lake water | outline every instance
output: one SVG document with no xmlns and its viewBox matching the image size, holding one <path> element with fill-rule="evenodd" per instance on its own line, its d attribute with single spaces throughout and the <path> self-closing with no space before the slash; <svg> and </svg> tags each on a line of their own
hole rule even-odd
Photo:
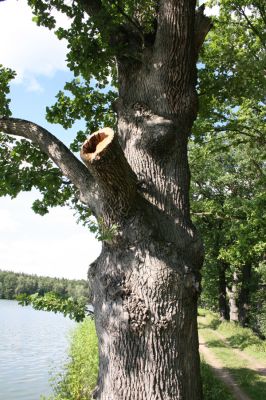
<svg viewBox="0 0 266 400">
<path fill-rule="evenodd" d="M 46 395 L 52 392 L 49 381 L 52 370 L 58 372 L 66 359 L 69 340 L 69 334 L 76 323 L 61 315 L 50 312 L 38 311 L 34 310 L 30 307 L 22 307 L 18 305 L 16 301 L 0 300 L 0 400 L 38 400 L 41 394 Z"/>
</svg>

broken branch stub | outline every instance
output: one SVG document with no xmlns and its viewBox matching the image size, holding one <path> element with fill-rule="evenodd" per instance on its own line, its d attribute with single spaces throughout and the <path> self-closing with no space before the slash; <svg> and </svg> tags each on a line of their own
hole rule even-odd
<svg viewBox="0 0 266 400">
<path fill-rule="evenodd" d="M 114 131 L 110 128 L 103 128 L 103 129 L 95 132 L 88 137 L 82 146 L 81 151 L 81 157 L 83 161 L 88 167 L 94 160 L 98 160 L 104 154 L 100 154 L 107 150 L 114 137 Z"/>
<path fill-rule="evenodd" d="M 119 143 L 117 136 L 111 128 L 103 128 L 91 134 L 83 144 L 80 151 L 81 158 L 89 170 L 96 180 L 101 190 L 101 195 L 104 205 L 104 212 L 109 219 L 113 220 L 120 216 L 127 214 L 133 203 L 135 198 L 137 185 L 137 179 L 129 164 Z"/>
</svg>

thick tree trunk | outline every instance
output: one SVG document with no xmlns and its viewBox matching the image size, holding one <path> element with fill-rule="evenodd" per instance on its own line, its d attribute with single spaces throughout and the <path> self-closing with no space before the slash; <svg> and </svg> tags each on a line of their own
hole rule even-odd
<svg viewBox="0 0 266 400">
<path fill-rule="evenodd" d="M 116 244 L 104 246 L 102 254 L 89 270 L 89 274 L 93 290 L 96 321 L 100 352 L 100 368 L 98 386 L 95 392 L 95 398 L 102 400 L 135 400 L 176 399 L 197 400 L 201 399 L 200 367 L 198 350 L 197 317 L 198 276 L 195 266 L 202 262 L 201 257 L 193 248 L 193 239 L 188 240 L 187 232 L 178 231 L 172 222 L 165 219 L 145 202 L 139 201 L 136 205 L 134 214 L 126 223 Z M 191 250 L 189 257 L 185 252 L 186 244 L 189 249 L 189 241 Z"/>
<path fill-rule="evenodd" d="M 146 67 L 143 72 L 139 66 L 136 70 L 122 63 L 118 69 L 122 88 L 120 98 L 116 105 L 118 116 L 118 135 L 127 160 L 137 178 L 137 190 L 128 213 L 123 212 L 123 218 L 118 218 L 119 232 L 112 243 L 105 244 L 101 255 L 88 271 L 94 297 L 95 318 L 100 350 L 100 367 L 98 385 L 93 397 L 100 400 L 202 400 L 197 327 L 197 301 L 200 285 L 199 271 L 203 260 L 202 245 L 190 220 L 189 211 L 189 184 L 190 176 L 187 155 L 187 140 L 195 115 L 195 93 L 191 93 L 191 103 L 180 111 L 180 119 L 160 92 L 163 88 L 156 67 L 152 71 L 153 77 L 147 77 Z M 120 195 L 130 180 L 125 179 L 124 185 L 120 179 L 120 188 L 117 192 L 117 204 L 120 209 Z M 151 97 L 149 89 L 157 94 Z"/>
<path fill-rule="evenodd" d="M 220 319 L 224 321 L 229 319 L 229 310 L 227 302 L 226 291 L 226 270 L 229 266 L 227 264 L 219 260 L 218 261 L 218 297 L 219 311 Z"/>
<path fill-rule="evenodd" d="M 122 213 L 105 217 L 109 224 L 114 220 L 119 227 L 119 232 L 111 243 L 105 244 L 101 255 L 88 271 L 94 297 L 95 318 L 100 350 L 100 366 L 98 384 L 93 396 L 99 400 L 202 400 L 197 324 L 197 302 L 200 286 L 200 270 L 203 260 L 202 245 L 190 220 L 189 194 L 190 174 L 187 156 L 187 140 L 197 113 L 196 76 L 196 58 L 193 31 L 195 4 L 172 1 L 162 2 L 158 20 L 158 29 L 153 48 L 145 47 L 140 61 L 118 58 L 119 98 L 114 106 L 118 116 L 118 137 L 127 160 L 137 180 L 136 191 L 125 190 L 134 193 L 134 199 L 128 198 Z M 120 194 L 131 181 L 126 178 L 117 191 L 118 208 L 121 208 Z M 110 185 L 109 192 L 115 189 Z"/>
</svg>

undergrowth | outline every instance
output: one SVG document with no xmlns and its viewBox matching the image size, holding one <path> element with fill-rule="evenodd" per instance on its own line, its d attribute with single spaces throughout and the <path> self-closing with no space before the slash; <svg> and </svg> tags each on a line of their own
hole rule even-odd
<svg viewBox="0 0 266 400">
<path fill-rule="evenodd" d="M 42 397 L 41 400 L 91 400 L 91 394 L 96 385 L 98 370 L 98 345 L 94 321 L 90 318 L 86 318 L 83 322 L 79 324 L 72 334 L 70 343 L 68 360 L 63 369 L 63 372 L 53 375 L 51 379 L 54 395 L 47 397 Z"/>
<path fill-rule="evenodd" d="M 238 349 L 250 354 L 259 360 L 266 362 L 266 341 L 259 338 L 251 329 L 242 327 L 238 324 L 231 322 L 223 322 L 219 320 L 219 315 L 208 310 L 199 309 L 199 314 L 198 323 L 199 329 L 202 329 L 202 333 L 204 333 L 204 330 L 209 329 L 213 330 L 219 333 L 225 337 L 227 343 L 230 347 Z"/>
</svg>

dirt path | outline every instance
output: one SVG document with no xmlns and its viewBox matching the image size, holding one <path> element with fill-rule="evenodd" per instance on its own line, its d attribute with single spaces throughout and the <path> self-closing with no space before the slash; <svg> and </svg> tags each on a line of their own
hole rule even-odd
<svg viewBox="0 0 266 400">
<path fill-rule="evenodd" d="M 223 335 L 216 331 L 212 331 L 224 344 L 224 345 L 237 355 L 240 358 L 244 360 L 248 361 L 249 365 L 247 367 L 255 371 L 259 374 L 263 376 L 266 376 L 266 366 L 250 355 L 249 355 L 238 349 L 232 348 L 232 347 L 227 340 Z"/>
<path fill-rule="evenodd" d="M 234 395 L 236 400 L 251 400 L 249 396 L 248 396 L 240 389 L 238 385 L 227 370 L 223 367 L 222 363 L 216 358 L 212 352 L 207 346 L 203 338 L 200 336 L 199 338 L 200 344 L 199 348 L 206 361 L 211 367 L 215 374 L 230 390 Z"/>
</svg>

